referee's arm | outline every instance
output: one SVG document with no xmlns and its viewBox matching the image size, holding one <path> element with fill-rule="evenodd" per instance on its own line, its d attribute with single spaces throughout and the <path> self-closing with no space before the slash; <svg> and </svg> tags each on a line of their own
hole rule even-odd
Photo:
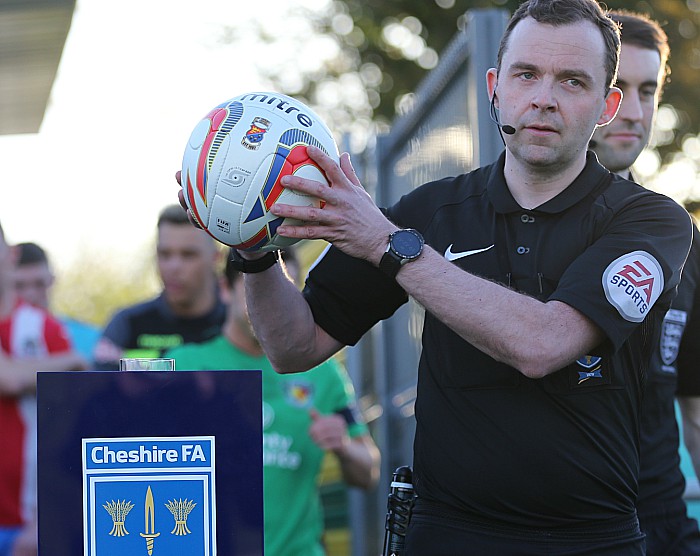
<svg viewBox="0 0 700 556">
<path fill-rule="evenodd" d="M 397 276 L 398 283 L 427 310 L 467 341 L 488 355 L 516 369 L 529 378 L 541 378 L 564 367 L 595 348 L 605 337 L 603 331 L 582 313 L 567 304 L 557 301 L 543 302 L 466 272 L 449 262 L 437 252 L 427 246 L 417 260 L 403 266 Z M 431 287 L 427 284 L 440 284 L 440 287 Z"/>
<path fill-rule="evenodd" d="M 258 339 L 275 370 L 282 374 L 306 371 L 316 366 L 338 352 L 344 345 L 333 338 L 316 324 L 308 304 L 296 286 L 282 271 L 281 266 L 277 264 L 261 273 L 244 274 L 246 298 L 250 319 Z"/>
</svg>

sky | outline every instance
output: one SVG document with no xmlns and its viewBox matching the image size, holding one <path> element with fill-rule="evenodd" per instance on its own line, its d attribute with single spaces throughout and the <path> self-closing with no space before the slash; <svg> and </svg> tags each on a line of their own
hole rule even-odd
<svg viewBox="0 0 700 556">
<path fill-rule="evenodd" d="M 56 267 L 68 266 L 76 259 L 97 250 L 107 250 L 116 258 L 126 258 L 152 244 L 158 212 L 168 204 L 177 202 L 178 186 L 173 175 L 180 168 L 183 151 L 191 130 L 210 109 L 233 96 L 252 90 L 269 89 L 257 70 L 281 56 L 279 49 L 286 45 L 288 59 L 290 39 L 300 52 L 300 57 L 289 64 L 304 69 L 312 57 L 304 54 L 298 34 L 307 32 L 303 25 L 290 25 L 295 7 L 302 3 L 306 8 L 321 9 L 329 0 L 267 0 L 260 2 L 224 0 L 77 0 L 77 5 L 42 126 L 38 134 L 0 136 L 3 182 L 0 220 L 9 242 L 34 241 L 46 248 Z M 251 31 L 253 21 L 264 24 L 271 34 L 281 39 L 275 48 L 258 44 Z"/>
</svg>

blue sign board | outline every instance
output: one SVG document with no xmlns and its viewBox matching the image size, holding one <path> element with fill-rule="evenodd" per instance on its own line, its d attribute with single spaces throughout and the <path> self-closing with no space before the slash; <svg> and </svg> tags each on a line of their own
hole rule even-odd
<svg viewBox="0 0 700 556">
<path fill-rule="evenodd" d="M 39 556 L 244 556 L 263 553 L 262 457 L 262 426 L 261 373 L 257 371 L 119 371 L 107 372 L 38 373 L 37 386 L 38 426 L 38 502 Z"/>
</svg>

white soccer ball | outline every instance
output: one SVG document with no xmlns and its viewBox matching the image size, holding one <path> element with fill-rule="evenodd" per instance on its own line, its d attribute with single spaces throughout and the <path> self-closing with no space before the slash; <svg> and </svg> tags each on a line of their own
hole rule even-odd
<svg viewBox="0 0 700 556">
<path fill-rule="evenodd" d="M 271 251 L 292 245 L 299 240 L 278 236 L 276 230 L 283 222 L 294 223 L 299 221 L 275 217 L 269 210 L 275 202 L 301 206 L 320 206 L 319 199 L 281 187 L 280 177 L 291 174 L 328 184 L 325 175 L 307 154 L 305 146 L 312 145 L 318 147 L 335 160 L 339 159 L 337 147 L 331 132 L 321 119 L 306 105 L 288 96 L 272 92 L 252 92 L 237 96 L 215 107 L 196 125 L 188 141 L 183 158 L 181 181 L 186 203 L 199 225 L 221 243 L 245 251 Z"/>
</svg>

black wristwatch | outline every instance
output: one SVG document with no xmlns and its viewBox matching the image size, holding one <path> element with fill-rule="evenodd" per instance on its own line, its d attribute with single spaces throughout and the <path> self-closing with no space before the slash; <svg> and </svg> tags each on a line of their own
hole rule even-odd
<svg viewBox="0 0 700 556">
<path fill-rule="evenodd" d="M 422 252 L 424 245 L 424 240 L 421 234 L 415 229 L 400 229 L 390 234 L 387 249 L 380 261 L 379 268 L 382 272 L 393 278 L 395 278 L 401 266 L 419 257 Z"/>
<path fill-rule="evenodd" d="M 244 273 L 257 273 L 265 271 L 276 263 L 277 263 L 279 256 L 279 251 L 272 251 L 267 253 L 261 258 L 254 260 L 248 260 L 242 257 L 236 249 L 231 249 L 231 253 L 232 267 L 238 271 Z"/>
</svg>

